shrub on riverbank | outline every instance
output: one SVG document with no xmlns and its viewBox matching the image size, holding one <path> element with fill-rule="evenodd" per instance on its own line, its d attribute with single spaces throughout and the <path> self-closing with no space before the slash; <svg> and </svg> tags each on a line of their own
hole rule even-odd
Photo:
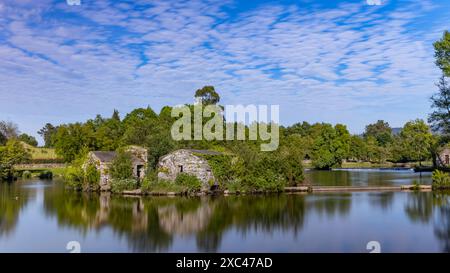
<svg viewBox="0 0 450 273">
<path fill-rule="evenodd" d="M 67 186 L 76 190 L 93 191 L 98 190 L 99 186 L 100 173 L 97 169 L 95 163 L 89 163 L 83 166 L 84 158 L 83 157 L 76 160 L 72 165 L 67 167 L 64 174 L 65 182 Z"/>
<path fill-rule="evenodd" d="M 185 191 L 190 192 L 196 192 L 200 191 L 202 187 L 202 183 L 196 176 L 185 173 L 182 173 L 177 176 L 175 180 L 175 184 L 185 188 Z"/>
<path fill-rule="evenodd" d="M 14 168 L 14 165 L 22 163 L 27 163 L 30 159 L 30 155 L 24 148 L 19 141 L 13 140 L 9 140 L 6 144 L 6 146 L 0 146 L 0 181 L 4 180 L 9 181 L 17 179 L 18 174 Z"/>
<path fill-rule="evenodd" d="M 450 187 L 450 174 L 447 173 L 439 170 L 434 170 L 432 176 L 432 187 L 434 190 L 443 189 L 449 189 Z"/>
<path fill-rule="evenodd" d="M 131 153 L 121 150 L 119 150 L 116 156 L 111 163 L 109 170 L 110 176 L 111 174 L 112 179 L 119 180 L 127 180 L 133 178 L 132 157 Z"/>
<path fill-rule="evenodd" d="M 30 179 L 32 177 L 32 173 L 29 171 L 24 171 L 22 174 L 22 178 L 25 179 Z"/>
<path fill-rule="evenodd" d="M 303 167 L 301 164 L 302 153 L 298 148 L 292 147 L 281 147 L 279 151 L 269 152 L 263 152 L 259 151 L 257 146 L 252 146 L 245 143 L 241 143 L 231 147 L 232 153 L 219 155 L 203 155 L 211 167 L 214 175 L 218 182 L 219 186 L 222 190 L 245 192 L 270 191 L 273 192 L 282 191 L 287 184 L 294 185 L 303 181 Z"/>
<path fill-rule="evenodd" d="M 120 193 L 124 191 L 130 190 L 134 190 L 138 188 L 138 182 L 137 180 L 132 178 L 127 178 L 129 179 L 112 179 L 111 184 L 111 191 L 115 193 Z"/>
<path fill-rule="evenodd" d="M 156 172 L 154 171 L 148 173 L 144 180 L 142 182 L 141 188 L 143 192 L 152 193 L 150 192 L 157 193 L 165 193 L 170 192 L 179 193 L 192 192 L 190 193 L 196 192 L 200 190 L 202 185 L 198 178 L 194 176 L 186 174 L 182 174 L 177 177 L 176 181 L 170 181 L 162 179 L 158 179 Z"/>
<path fill-rule="evenodd" d="M 143 192 L 150 193 L 152 192 L 157 193 L 166 193 L 168 192 L 181 193 L 185 191 L 185 187 L 176 184 L 172 181 L 162 180 L 154 180 L 144 179 L 143 183 L 141 188 Z"/>
</svg>

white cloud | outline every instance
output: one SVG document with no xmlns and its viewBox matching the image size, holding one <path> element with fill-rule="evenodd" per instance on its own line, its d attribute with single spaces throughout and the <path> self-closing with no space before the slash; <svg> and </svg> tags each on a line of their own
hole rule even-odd
<svg viewBox="0 0 450 273">
<path fill-rule="evenodd" d="M 51 9 L 49 4 L 14 4 L 7 2 L 0 9 L 0 27 L 6 31 L 0 49 L 0 114 L 11 116 L 13 120 L 35 115 L 38 128 L 51 116 L 54 121 L 81 120 L 99 112 L 105 114 L 117 108 L 123 111 L 149 104 L 156 107 L 166 104 L 189 102 L 195 89 L 207 84 L 215 85 L 224 99 L 224 103 L 266 103 L 281 104 L 281 120 L 288 123 L 305 119 L 352 123 L 359 128 L 368 120 L 396 114 L 372 112 L 364 117 L 354 117 L 377 105 L 382 109 L 392 109 L 404 103 L 405 97 L 425 99 L 432 92 L 437 75 L 430 40 L 439 38 L 411 31 L 408 26 L 422 14 L 414 3 L 382 14 L 359 4 L 345 4 L 334 9 L 308 10 L 301 6 L 266 5 L 233 16 L 223 11 L 223 6 L 232 7 L 231 2 L 203 1 L 154 1 L 151 6 L 142 5 L 139 11 L 115 2 L 96 1 L 76 8 L 64 4 Z M 420 116 L 417 112 L 407 113 L 397 113 L 395 120 Z M 42 17 L 49 11 L 71 14 L 51 19 Z M 35 104 L 52 105 L 46 109 Z M 78 17 L 85 19 L 65 19 Z"/>
<path fill-rule="evenodd" d="M 382 0 L 366 0 L 367 4 L 370 5 L 382 5 Z"/>
</svg>

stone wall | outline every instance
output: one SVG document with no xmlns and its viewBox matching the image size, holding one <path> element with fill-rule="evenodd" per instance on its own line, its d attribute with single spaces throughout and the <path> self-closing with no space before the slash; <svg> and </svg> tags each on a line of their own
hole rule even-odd
<svg viewBox="0 0 450 273">
<path fill-rule="evenodd" d="M 450 157 L 450 148 L 443 148 L 438 154 L 436 159 L 438 166 L 442 167 L 446 167 L 445 162 L 446 161 L 445 159 L 446 155 Z"/>
<path fill-rule="evenodd" d="M 41 163 L 39 164 L 18 164 L 14 165 L 14 168 L 19 169 L 27 170 L 40 169 L 62 168 L 66 167 L 66 164 L 62 163 Z"/>
<path fill-rule="evenodd" d="M 110 186 L 111 178 L 109 174 L 109 164 L 104 162 L 102 162 L 92 153 L 88 153 L 88 158 L 83 167 L 84 168 L 86 168 L 87 164 L 95 164 L 96 167 L 100 174 L 100 179 L 99 184 L 101 192 L 102 191 L 108 191 L 110 190 Z"/>
<path fill-rule="evenodd" d="M 167 180 L 174 181 L 180 173 L 185 173 L 196 176 L 203 184 L 204 189 L 210 189 L 210 182 L 215 180 L 212 170 L 208 163 L 206 159 L 193 154 L 190 150 L 177 150 L 161 158 L 158 164 L 158 178 Z"/>
</svg>

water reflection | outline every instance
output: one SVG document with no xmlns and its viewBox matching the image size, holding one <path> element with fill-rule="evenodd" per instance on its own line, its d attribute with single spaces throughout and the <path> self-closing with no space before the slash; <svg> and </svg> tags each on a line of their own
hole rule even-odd
<svg viewBox="0 0 450 273">
<path fill-rule="evenodd" d="M 326 252 L 331 251 L 357 252 L 364 251 L 366 242 L 375 238 L 383 243 L 384 251 L 450 251 L 450 195 L 446 193 L 416 192 L 379 192 L 292 194 L 249 196 L 227 196 L 186 198 L 152 197 L 129 197 L 107 194 L 91 194 L 66 191 L 60 182 L 23 181 L 10 184 L 0 184 L 0 251 L 65 251 L 65 243 L 70 240 L 81 240 L 86 251 L 132 251 L 136 252 L 195 251 L 207 252 L 228 251 L 287 251 L 291 252 L 308 251 Z M 343 184 L 354 185 L 362 174 L 356 176 L 350 173 L 328 172 L 337 176 L 331 183 L 336 183 L 340 179 L 347 179 Z M 413 175 L 401 173 L 395 179 L 390 172 L 385 174 L 387 183 Z M 316 181 L 323 184 L 326 179 Z M 30 241 L 28 234 L 33 234 Z"/>
<path fill-rule="evenodd" d="M 450 192 L 428 193 L 420 193 L 412 193 L 408 196 L 407 203 L 405 207 L 406 214 L 408 215 L 409 219 L 415 222 L 426 223 L 432 222 L 434 228 L 434 232 L 442 247 L 442 252 L 450 252 Z"/>
<path fill-rule="evenodd" d="M 351 207 L 352 193 L 329 194 L 325 193 L 323 194 L 317 194 L 314 199 L 310 200 L 307 204 L 308 211 L 313 211 L 321 215 L 332 216 L 336 215 L 343 216 L 349 213 Z"/>
<path fill-rule="evenodd" d="M 411 170 L 393 170 L 389 169 L 385 170 L 378 170 L 356 169 L 342 170 L 336 169 L 338 170 L 328 171 L 312 170 L 305 173 L 306 180 L 314 185 L 329 186 L 389 186 L 407 184 L 412 184 L 415 182 L 422 184 L 431 184 L 431 173 L 416 173 Z"/>
<path fill-rule="evenodd" d="M 389 209 L 393 207 L 395 193 L 393 192 L 378 192 L 376 193 L 368 193 L 369 198 L 369 202 L 375 207 L 382 209 L 384 211 Z"/>
<path fill-rule="evenodd" d="M 299 231 L 303 224 L 305 206 L 304 197 L 284 195 L 272 196 L 252 196 L 205 198 L 168 198 L 164 197 L 150 198 L 112 196 L 108 194 L 97 195 L 68 192 L 56 189 L 46 192 L 44 199 L 44 208 L 47 216 L 56 216 L 59 225 L 77 228 L 84 232 L 90 229 L 99 230 L 105 226 L 111 226 L 117 235 L 126 237 L 132 249 L 136 251 L 158 251 L 167 250 L 175 237 L 184 237 L 195 236 L 198 249 L 202 251 L 218 251 L 223 233 L 232 226 L 244 234 L 250 230 L 254 231 L 261 230 L 269 232 L 276 228 Z M 320 210 L 335 211 L 337 207 L 332 204 L 328 205 L 325 200 L 313 204 Z"/>
<path fill-rule="evenodd" d="M 15 183 L 0 182 L 0 238 L 9 234 L 13 231 L 17 224 L 20 212 L 27 203 L 29 199 L 29 193 L 30 191 L 22 189 Z"/>
</svg>

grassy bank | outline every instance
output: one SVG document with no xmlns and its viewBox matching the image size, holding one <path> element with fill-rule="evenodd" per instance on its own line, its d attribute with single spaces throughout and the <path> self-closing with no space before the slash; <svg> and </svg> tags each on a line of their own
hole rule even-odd
<svg viewBox="0 0 450 273">
<path fill-rule="evenodd" d="M 361 162 L 343 162 L 341 166 L 338 168 L 346 168 L 350 169 L 355 168 L 369 168 L 367 169 L 374 168 L 413 168 L 417 166 L 419 166 L 419 162 L 397 163 L 387 162 L 383 163 Z M 303 165 L 306 168 L 314 168 L 314 167 L 311 162 L 304 162 Z M 432 162 L 431 161 L 429 162 L 422 162 L 421 165 L 425 167 L 426 166 L 432 166 Z"/>
<path fill-rule="evenodd" d="M 39 159 L 48 159 L 46 160 L 54 159 L 58 159 L 58 157 L 55 151 L 56 150 L 52 148 L 48 148 L 34 147 L 26 143 L 22 142 L 22 144 L 26 150 L 30 153 L 32 160 Z"/>
</svg>

